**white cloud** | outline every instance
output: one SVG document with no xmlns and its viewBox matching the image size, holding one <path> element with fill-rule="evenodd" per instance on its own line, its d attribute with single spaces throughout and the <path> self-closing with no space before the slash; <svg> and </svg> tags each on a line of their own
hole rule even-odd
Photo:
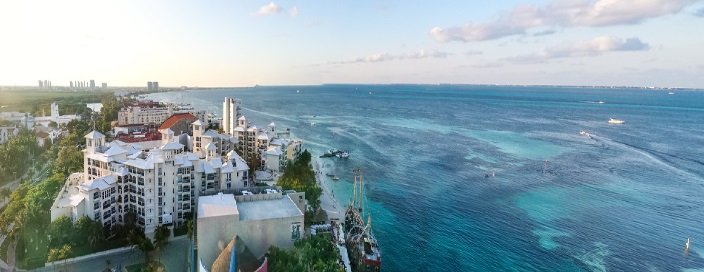
<svg viewBox="0 0 704 272">
<path fill-rule="evenodd" d="M 496 68 L 503 67 L 503 63 L 497 62 L 488 62 L 486 63 L 482 63 L 471 65 L 471 67 L 476 68 Z"/>
<path fill-rule="evenodd" d="M 474 50 L 470 50 L 466 52 L 465 51 L 465 55 L 471 56 L 472 55 L 480 55 L 484 53 L 481 51 Z"/>
<path fill-rule="evenodd" d="M 704 7 L 701 7 L 703 8 L 700 8 L 696 11 L 692 14 L 695 16 L 700 17 L 704 17 Z"/>
<path fill-rule="evenodd" d="M 414 59 L 437 58 L 445 58 L 451 53 L 448 53 L 436 50 L 432 50 L 420 49 L 421 50 L 395 55 L 389 54 L 385 52 L 381 53 L 376 53 L 369 55 L 365 57 L 357 58 L 345 61 L 336 61 L 330 62 L 327 64 L 341 64 L 364 63 L 372 63 L 395 60 Z"/>
<path fill-rule="evenodd" d="M 259 15 L 272 15 L 277 14 L 283 11 L 284 9 L 273 2 L 270 2 L 268 5 L 262 6 L 256 14 Z"/>
<path fill-rule="evenodd" d="M 457 41 L 466 42 L 489 40 L 517 34 L 525 34 L 527 29 L 535 27 L 562 27 L 585 26 L 601 26 L 635 24 L 645 20 L 679 12 L 685 7 L 700 0 L 568 0 L 554 0 L 553 2 L 541 7 L 526 5 L 517 6 L 512 10 L 493 21 L 486 23 L 469 23 L 465 25 L 445 28 L 435 27 L 430 31 L 430 35 L 439 42 Z"/>
<path fill-rule="evenodd" d="M 617 51 L 642 51 L 650 49 L 650 45 L 641 41 L 640 39 L 635 37 L 626 39 L 612 36 L 603 36 L 588 40 L 575 42 L 547 48 L 541 51 L 535 53 L 506 58 L 502 60 L 517 63 L 538 63 L 547 61 L 548 59 L 573 57 L 592 56 L 600 55 L 606 52 Z"/>
<path fill-rule="evenodd" d="M 297 16 L 298 12 L 298 9 L 295 5 L 289 12 L 292 17 L 293 17 Z"/>
<path fill-rule="evenodd" d="M 557 31 L 554 29 L 548 29 L 546 30 L 540 31 L 533 33 L 533 36 L 537 37 L 538 36 L 543 36 L 555 34 Z"/>
</svg>

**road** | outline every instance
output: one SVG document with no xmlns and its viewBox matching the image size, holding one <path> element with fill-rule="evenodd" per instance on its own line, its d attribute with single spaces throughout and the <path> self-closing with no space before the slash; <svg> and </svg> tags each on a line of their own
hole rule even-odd
<svg viewBox="0 0 704 272">
<path fill-rule="evenodd" d="M 117 253 L 105 256 L 102 256 L 67 264 L 65 265 L 67 271 L 88 272 L 97 272 L 102 271 L 109 267 L 112 268 L 124 267 L 130 265 L 136 264 L 144 262 L 144 255 L 138 250 Z M 190 250 L 190 243 L 188 239 L 183 236 L 170 241 L 169 244 L 161 256 L 161 262 L 164 263 L 168 272 L 185 272 L 188 268 L 188 250 Z M 41 271 L 50 272 L 58 271 L 64 267 L 61 263 L 60 265 L 41 268 L 34 271 Z M 159 261 L 159 257 L 154 252 L 153 259 Z M 109 259 L 110 265 L 106 265 Z"/>
</svg>

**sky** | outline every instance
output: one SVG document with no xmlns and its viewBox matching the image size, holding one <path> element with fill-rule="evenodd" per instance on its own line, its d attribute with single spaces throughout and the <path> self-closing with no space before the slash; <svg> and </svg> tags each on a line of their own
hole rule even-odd
<svg viewBox="0 0 704 272">
<path fill-rule="evenodd" d="M 704 88 L 704 0 L 608 0 L 392 1 L 388 0 L 326 1 L 300 0 L 262 1 L 0 1 L 0 85 L 36 85 L 38 80 L 51 80 L 53 86 L 68 86 L 70 81 L 95 79 L 97 85 L 105 81 L 110 86 L 146 86 L 146 81 L 158 81 L 160 86 L 191 86 L 210 87 L 268 85 L 300 85 L 334 83 L 388 84 L 411 83 L 593 85 L 617 85 Z"/>
</svg>

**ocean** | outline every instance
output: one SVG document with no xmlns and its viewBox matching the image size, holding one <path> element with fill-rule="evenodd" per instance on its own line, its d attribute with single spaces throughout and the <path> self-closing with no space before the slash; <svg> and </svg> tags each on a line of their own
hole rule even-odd
<svg viewBox="0 0 704 272">
<path fill-rule="evenodd" d="M 363 167 L 367 209 L 371 216 L 372 228 L 382 248 L 383 271 L 704 271 L 704 91 L 675 91 L 674 96 L 663 90 L 496 86 L 417 85 L 324 85 L 320 86 L 287 86 L 184 91 L 152 94 L 147 97 L 157 101 L 187 103 L 221 116 L 224 96 L 243 99 L 243 115 L 260 128 L 274 121 L 280 129 L 291 128 L 292 134 L 306 141 L 304 146 L 316 156 L 331 148 L 350 150 L 349 159 L 324 159 L 325 170 L 339 175 L 340 181 L 328 180 L 339 203 L 347 203 L 352 193 L 352 168 Z M 607 124 L 609 117 L 624 120 L 622 125 Z M 685 252 L 686 238 L 691 238 L 690 250 Z"/>
</svg>

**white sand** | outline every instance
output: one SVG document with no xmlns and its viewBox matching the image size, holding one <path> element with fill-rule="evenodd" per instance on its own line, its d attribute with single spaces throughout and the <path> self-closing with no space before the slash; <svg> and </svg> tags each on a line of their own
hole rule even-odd
<svg viewBox="0 0 704 272">
<path fill-rule="evenodd" d="M 338 203 L 336 199 L 332 197 L 328 183 L 327 179 L 325 177 L 326 173 L 322 166 L 322 162 L 317 158 L 314 157 L 312 160 L 313 168 L 316 174 L 316 179 L 319 186 L 323 189 L 323 193 L 320 198 L 321 204 L 321 208 L 326 211 L 330 219 L 334 219 L 336 218 L 342 220 L 344 219 L 344 208 Z"/>
</svg>

